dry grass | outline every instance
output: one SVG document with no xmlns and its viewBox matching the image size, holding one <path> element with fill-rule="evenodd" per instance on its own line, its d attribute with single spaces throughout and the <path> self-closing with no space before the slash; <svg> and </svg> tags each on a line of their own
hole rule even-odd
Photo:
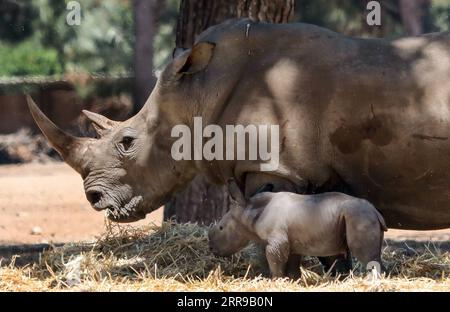
<svg viewBox="0 0 450 312">
<path fill-rule="evenodd" d="M 7 291 L 247 291 L 408 291 L 412 290 L 427 291 L 450 291 L 450 253 L 429 244 L 420 249 L 407 247 L 401 248 L 386 247 L 382 256 L 390 275 L 375 281 L 368 278 L 357 269 L 348 277 L 343 280 L 325 275 L 315 259 L 307 259 L 302 270 L 302 278 L 296 282 L 286 279 L 271 280 L 259 274 L 265 269 L 258 247 L 251 246 L 229 259 L 213 257 L 207 248 L 206 228 L 193 224 L 164 223 L 161 228 L 153 226 L 139 230 L 110 225 L 104 237 L 92 244 L 70 244 L 50 250 L 43 254 L 39 263 L 22 268 L 11 265 L 0 268 L 0 290 Z"/>
</svg>

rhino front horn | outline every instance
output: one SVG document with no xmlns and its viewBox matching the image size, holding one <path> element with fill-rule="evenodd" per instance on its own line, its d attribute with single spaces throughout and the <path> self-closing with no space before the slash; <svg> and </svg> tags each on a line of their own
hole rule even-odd
<svg viewBox="0 0 450 312">
<path fill-rule="evenodd" d="M 81 173 L 82 169 L 82 159 L 87 147 L 89 141 L 93 139 L 75 137 L 65 132 L 58 127 L 49 119 L 45 115 L 38 107 L 31 97 L 27 95 L 27 100 L 28 106 L 33 118 L 42 132 L 49 142 L 50 144 L 72 168 Z"/>
</svg>

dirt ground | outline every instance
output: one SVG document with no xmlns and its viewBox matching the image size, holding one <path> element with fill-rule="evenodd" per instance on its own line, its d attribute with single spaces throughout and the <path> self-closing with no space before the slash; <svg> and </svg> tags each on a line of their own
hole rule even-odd
<svg viewBox="0 0 450 312">
<path fill-rule="evenodd" d="M 85 197 L 81 177 L 69 167 L 62 163 L 42 164 L 6 165 L 0 166 L 0 244 L 8 244 L 61 242 L 93 240 L 103 232 L 105 224 L 103 214 L 92 209 Z M 412 239 L 417 240 L 450 241 L 450 229 L 438 231 L 411 231 L 389 230 L 386 237 L 401 240 Z M 162 219 L 162 208 L 148 215 L 146 219 L 131 225 L 136 226 L 152 222 L 160 223 Z"/>
<path fill-rule="evenodd" d="M 105 224 L 103 213 L 97 212 L 91 208 L 85 196 L 81 177 L 64 163 L 6 165 L 0 166 L 0 211 L 1 215 L 0 222 L 0 244 L 38 243 L 78 241 L 92 240 L 103 232 Z M 162 222 L 162 208 L 148 215 L 146 219 L 133 224 L 138 225 L 151 222 Z"/>
</svg>

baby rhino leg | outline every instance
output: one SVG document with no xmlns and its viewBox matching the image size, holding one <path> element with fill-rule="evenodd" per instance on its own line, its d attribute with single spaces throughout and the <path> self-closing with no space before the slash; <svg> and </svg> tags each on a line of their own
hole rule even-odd
<svg viewBox="0 0 450 312">
<path fill-rule="evenodd" d="M 294 254 L 290 254 L 288 258 L 288 260 L 286 270 L 286 275 L 290 278 L 295 280 L 299 279 L 301 275 L 300 272 L 300 266 L 302 258 L 302 256 L 300 255 Z"/>
<path fill-rule="evenodd" d="M 318 257 L 319 260 L 324 267 L 324 271 L 332 276 L 336 276 L 340 275 L 343 278 L 349 274 L 352 269 L 352 264 L 351 255 L 349 251 L 344 254 L 337 255 L 333 256 L 323 257 Z"/>
<path fill-rule="evenodd" d="M 381 250 L 384 234 L 383 230 L 376 214 L 374 211 L 367 211 L 362 209 L 359 211 L 355 210 L 352 213 L 345 216 L 347 242 L 350 252 L 360 261 L 366 270 L 367 266 L 370 262 L 370 268 L 375 267 L 382 271 L 383 269 L 381 258 Z"/>
<path fill-rule="evenodd" d="M 288 261 L 289 255 L 289 244 L 287 240 L 272 240 L 267 243 L 266 249 L 266 255 L 271 274 L 272 278 L 282 277 L 286 277 L 286 266 Z"/>
</svg>

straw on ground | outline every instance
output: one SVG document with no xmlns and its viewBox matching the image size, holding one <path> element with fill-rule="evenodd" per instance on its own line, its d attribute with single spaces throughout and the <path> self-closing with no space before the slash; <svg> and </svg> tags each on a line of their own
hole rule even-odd
<svg viewBox="0 0 450 312">
<path fill-rule="evenodd" d="M 315 258 L 306 258 L 302 268 L 302 278 L 297 281 L 282 279 L 273 280 L 263 277 L 267 272 L 261 251 L 257 246 L 251 245 L 231 258 L 218 258 L 210 254 L 207 243 L 207 228 L 196 224 L 179 224 L 168 222 L 159 227 L 153 226 L 137 229 L 110 224 L 104 236 L 94 243 L 72 243 L 44 252 L 39 263 L 20 268 L 15 266 L 14 262 L 8 266 L 0 268 L 0 290 L 7 291 L 112 291 L 117 290 L 144 291 L 196 291 L 200 290 L 233 291 L 404 291 L 414 290 L 429 291 L 450 291 L 450 252 L 440 249 L 431 243 L 418 249 L 407 246 L 388 246 L 384 248 L 383 259 L 389 273 L 379 280 L 371 280 L 358 268 L 345 280 L 326 275 Z"/>
</svg>

